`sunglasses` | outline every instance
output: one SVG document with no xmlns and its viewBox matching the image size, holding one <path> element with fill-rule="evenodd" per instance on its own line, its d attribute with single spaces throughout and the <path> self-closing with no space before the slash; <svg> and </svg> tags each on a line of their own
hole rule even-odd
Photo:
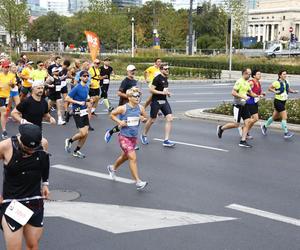
<svg viewBox="0 0 300 250">
<path fill-rule="evenodd" d="M 43 67 L 44 65 L 45 64 L 40 64 L 37 66 Z"/>
<path fill-rule="evenodd" d="M 133 94 L 132 97 L 137 98 L 141 97 L 140 96 L 139 94 Z"/>
<path fill-rule="evenodd" d="M 169 68 L 163 68 L 163 70 L 169 70 Z"/>
<path fill-rule="evenodd" d="M 82 77 L 89 77 L 89 75 L 82 75 Z"/>
<path fill-rule="evenodd" d="M 95 64 L 99 65 L 101 63 L 99 62 L 95 63 Z"/>
</svg>

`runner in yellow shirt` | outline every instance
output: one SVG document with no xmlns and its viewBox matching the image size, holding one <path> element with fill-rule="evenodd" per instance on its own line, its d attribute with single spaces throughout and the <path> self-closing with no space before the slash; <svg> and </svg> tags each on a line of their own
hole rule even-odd
<svg viewBox="0 0 300 250">
<path fill-rule="evenodd" d="M 8 137 L 6 130 L 7 117 L 6 112 L 6 106 L 8 103 L 8 99 L 9 101 L 11 87 L 15 85 L 16 83 L 16 79 L 14 74 L 10 72 L 9 73 L 10 63 L 9 61 L 4 61 L 1 66 L 2 66 L 2 71 L 0 74 L 0 108 L 1 118 L 2 136 L 1 134 L 2 139 L 7 139 Z"/>
<path fill-rule="evenodd" d="M 89 71 L 88 71 L 91 77 L 91 82 L 89 90 L 89 96 L 91 97 L 93 105 L 92 104 L 91 113 L 92 115 L 96 116 L 95 111 L 98 105 L 98 104 L 100 97 L 100 81 L 101 79 L 99 67 L 100 67 L 100 61 L 99 59 L 95 59 L 93 63 L 93 66 L 89 68 Z"/>
<path fill-rule="evenodd" d="M 32 65 L 33 65 L 33 62 L 31 61 L 29 61 L 25 66 L 20 75 L 23 81 L 21 89 L 20 96 L 21 101 L 30 93 L 32 84 L 30 81 L 31 79 L 31 73 L 32 73 L 34 69 Z"/>
<path fill-rule="evenodd" d="M 148 85 L 150 89 L 151 88 L 152 82 L 155 77 L 159 74 L 160 74 L 160 67 L 162 63 L 162 60 L 160 58 L 156 58 L 154 62 L 154 65 L 147 68 L 144 72 L 144 75 L 145 81 Z M 146 101 L 144 105 L 145 110 L 150 104 L 152 99 L 152 94 L 151 94 Z"/>
</svg>

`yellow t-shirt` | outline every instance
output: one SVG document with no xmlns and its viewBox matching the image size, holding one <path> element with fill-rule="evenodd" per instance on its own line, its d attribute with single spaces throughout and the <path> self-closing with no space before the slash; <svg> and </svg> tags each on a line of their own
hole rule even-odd
<svg viewBox="0 0 300 250">
<path fill-rule="evenodd" d="M 89 72 L 89 73 L 91 77 L 91 81 L 90 88 L 93 89 L 98 89 L 100 86 L 100 70 L 97 68 L 91 67 L 88 72 Z"/>
<path fill-rule="evenodd" d="M 30 78 L 31 74 L 33 70 L 27 67 L 26 67 L 22 70 L 21 74 L 29 78 Z M 23 84 L 21 84 L 25 87 L 27 87 L 27 88 L 32 86 L 32 85 L 28 80 L 30 79 L 23 79 Z"/>
<path fill-rule="evenodd" d="M 10 72 L 8 74 L 4 74 L 2 71 L 0 74 L 0 98 L 8 98 L 10 96 L 10 92 L 11 88 L 9 84 L 11 83 L 9 82 L 16 83 L 16 79 L 15 74 L 14 74 Z"/>
<path fill-rule="evenodd" d="M 160 74 L 160 69 L 158 69 L 158 68 L 154 66 L 152 66 L 148 67 L 145 71 L 147 74 L 147 78 L 146 80 L 150 83 L 148 84 L 152 84 L 154 78 L 159 74 Z"/>
<path fill-rule="evenodd" d="M 35 69 L 37 70 L 33 70 L 30 75 L 30 78 L 34 81 L 38 80 L 42 80 L 44 81 L 48 74 L 47 70 L 41 70 Z"/>
<path fill-rule="evenodd" d="M 284 86 L 284 90 L 283 93 L 279 94 L 275 94 L 275 99 L 277 99 L 281 101 L 286 101 L 288 99 L 287 84 L 286 82 L 283 82 Z M 272 83 L 272 86 L 276 89 L 280 89 L 280 85 L 281 86 L 279 81 L 276 81 Z"/>
</svg>

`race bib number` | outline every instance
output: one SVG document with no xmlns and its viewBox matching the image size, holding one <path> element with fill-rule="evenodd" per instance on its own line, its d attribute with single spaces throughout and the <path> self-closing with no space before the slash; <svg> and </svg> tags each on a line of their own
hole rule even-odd
<svg viewBox="0 0 300 250">
<path fill-rule="evenodd" d="M 103 79 L 103 84 L 109 84 L 110 80 L 108 79 Z"/>
<path fill-rule="evenodd" d="M 84 109 L 80 110 L 80 116 L 82 117 L 86 115 L 88 115 L 88 110 L 87 109 Z"/>
<path fill-rule="evenodd" d="M 56 85 L 55 88 L 56 92 L 62 91 L 61 90 L 62 86 L 60 85 Z"/>
<path fill-rule="evenodd" d="M 62 81 L 61 83 L 61 87 L 65 87 L 67 85 L 67 81 Z"/>
<path fill-rule="evenodd" d="M 131 127 L 132 126 L 138 126 L 139 124 L 140 118 L 138 117 L 128 117 L 127 120 L 127 126 Z"/>
<path fill-rule="evenodd" d="M 161 105 L 165 104 L 167 102 L 164 100 L 158 100 L 157 102 Z"/>
<path fill-rule="evenodd" d="M 255 103 L 258 103 L 260 99 L 259 97 L 255 97 L 254 100 Z"/>
<path fill-rule="evenodd" d="M 281 96 L 283 100 L 287 100 L 288 98 L 288 94 L 285 92 L 281 94 Z"/>
<path fill-rule="evenodd" d="M 26 225 L 26 224 L 32 216 L 33 215 L 33 211 L 28 208 L 16 200 L 13 200 L 7 208 L 5 212 L 5 216 L 6 215 L 17 222 L 23 226 Z"/>
</svg>

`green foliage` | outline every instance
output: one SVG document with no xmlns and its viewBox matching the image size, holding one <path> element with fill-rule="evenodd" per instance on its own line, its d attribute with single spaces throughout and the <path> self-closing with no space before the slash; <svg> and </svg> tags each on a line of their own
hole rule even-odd
<svg viewBox="0 0 300 250">
<path fill-rule="evenodd" d="M 287 120 L 289 123 L 300 124 L 300 99 L 291 99 L 287 101 L 286 105 L 286 109 L 288 113 L 288 120 Z M 259 113 L 260 119 L 266 120 L 272 115 L 273 111 L 273 100 L 261 100 L 259 103 Z M 225 102 L 213 109 L 207 110 L 208 111 L 206 112 L 233 116 L 233 108 L 231 103 Z"/>
</svg>

